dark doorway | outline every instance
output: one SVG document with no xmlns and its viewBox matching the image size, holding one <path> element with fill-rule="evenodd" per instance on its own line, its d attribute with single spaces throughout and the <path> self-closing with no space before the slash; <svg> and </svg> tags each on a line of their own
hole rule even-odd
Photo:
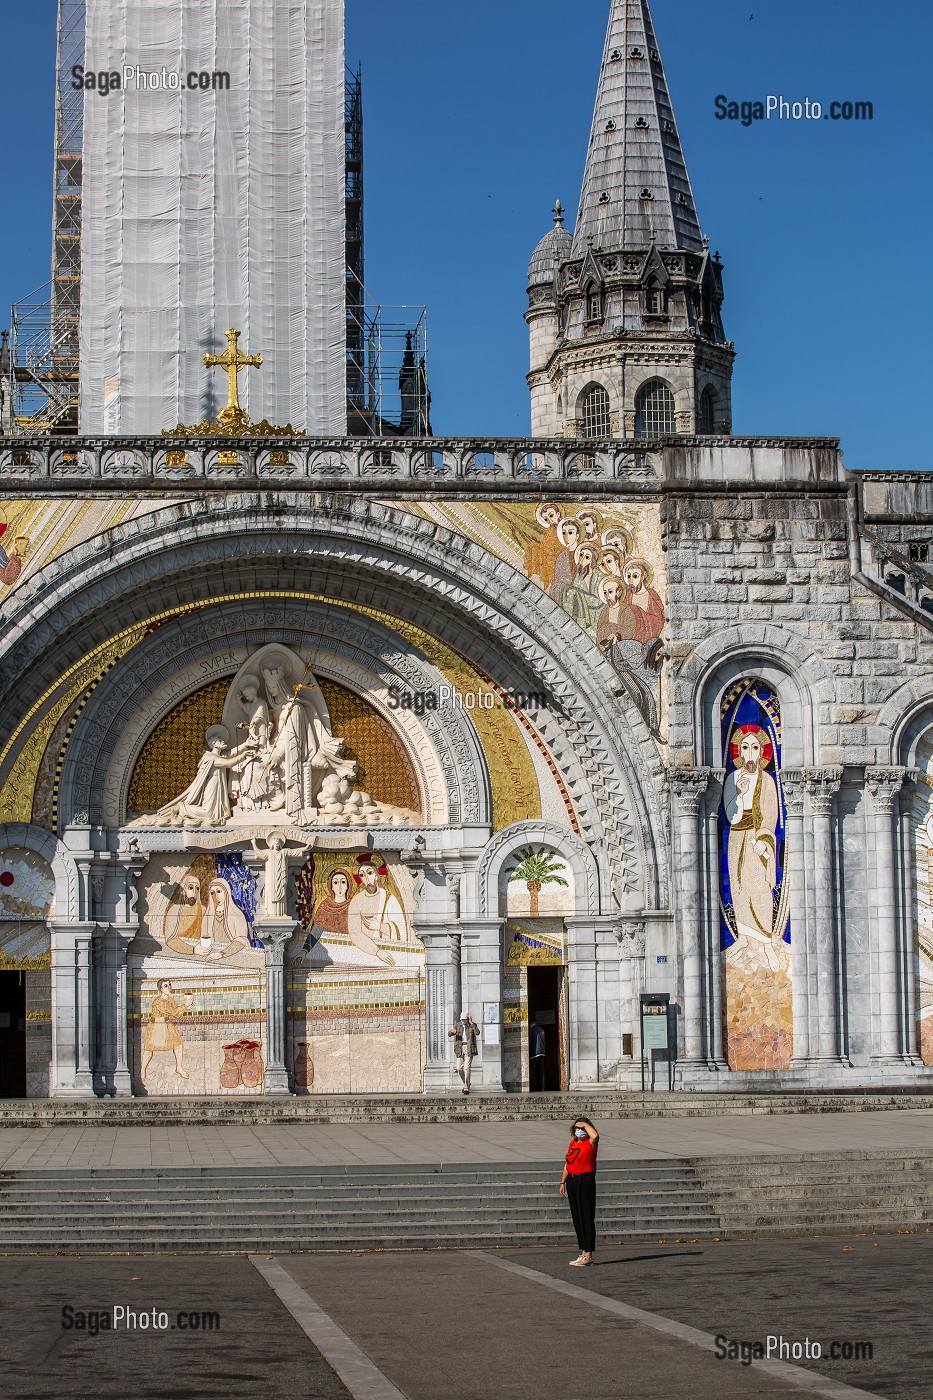
<svg viewBox="0 0 933 1400">
<path fill-rule="evenodd" d="M 0 972 L 0 1097 L 7 1098 L 26 1097 L 26 1011 L 25 974 L 18 972 Z"/>
<path fill-rule="evenodd" d="M 534 1019 L 545 1032 L 545 1066 L 544 1087 L 545 1091 L 557 1091 L 564 1088 L 562 1069 L 564 1058 L 562 1051 L 563 1020 L 561 1001 L 564 968 L 555 966 L 528 966 L 527 971 L 528 1005 L 528 1016 L 529 1026 Z M 532 1083 L 532 1089 L 538 1087 Z"/>
</svg>

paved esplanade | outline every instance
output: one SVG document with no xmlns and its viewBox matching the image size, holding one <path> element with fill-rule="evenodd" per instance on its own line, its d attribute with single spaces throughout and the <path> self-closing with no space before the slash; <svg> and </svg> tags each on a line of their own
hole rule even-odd
<svg viewBox="0 0 933 1400">
<path fill-rule="evenodd" d="M 560 1162 L 566 1147 L 569 1121 L 563 1122 L 318 1125 L 112 1127 L 99 1124 L 0 1129 L 0 1166 L 7 1170 L 118 1167 L 230 1165 L 239 1166 L 368 1165 L 445 1163 Z M 933 1143 L 933 1110 L 901 1109 L 862 1113 L 723 1116 L 719 1118 L 608 1120 L 599 1124 L 603 1160 L 635 1160 L 757 1154 L 929 1149 Z"/>
</svg>

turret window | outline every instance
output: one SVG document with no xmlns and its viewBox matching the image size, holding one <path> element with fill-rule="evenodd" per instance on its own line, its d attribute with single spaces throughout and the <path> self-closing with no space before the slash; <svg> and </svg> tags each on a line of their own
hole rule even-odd
<svg viewBox="0 0 933 1400">
<path fill-rule="evenodd" d="M 666 299 L 665 292 L 657 278 L 653 276 L 648 279 L 645 289 L 645 311 L 647 315 L 666 315 Z"/>
<path fill-rule="evenodd" d="M 716 430 L 716 395 L 712 387 L 708 386 L 703 391 L 700 399 L 698 415 L 698 433 L 703 434 L 713 434 Z"/>
<path fill-rule="evenodd" d="M 601 292 L 599 288 L 593 287 L 588 291 L 586 299 L 586 318 L 588 322 L 600 322 L 603 316 L 602 303 L 603 301 Z"/>
<path fill-rule="evenodd" d="M 641 387 L 637 393 L 635 402 L 636 418 L 635 431 L 638 438 L 651 438 L 673 435 L 676 431 L 675 404 L 671 390 L 659 380 L 652 380 Z"/>
<path fill-rule="evenodd" d="M 610 403 L 608 392 L 602 386 L 596 385 L 586 392 L 582 401 L 582 420 L 583 436 L 592 439 L 603 439 L 611 436 Z"/>
</svg>

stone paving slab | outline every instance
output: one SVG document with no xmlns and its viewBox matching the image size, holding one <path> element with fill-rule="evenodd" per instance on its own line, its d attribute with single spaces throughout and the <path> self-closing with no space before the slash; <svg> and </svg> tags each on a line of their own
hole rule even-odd
<svg viewBox="0 0 933 1400">
<path fill-rule="evenodd" d="M 370 1165 L 444 1163 L 486 1163 L 559 1161 L 565 1151 L 569 1122 L 520 1122 L 516 1123 L 323 1125 L 124 1127 L 85 1125 L 0 1129 L 0 1169 L 9 1170 L 109 1167 L 235 1166 Z M 891 1109 L 850 1114 L 749 1116 L 696 1119 L 609 1120 L 599 1123 L 604 1160 L 676 1159 L 783 1153 L 882 1151 L 933 1152 L 933 1110 Z"/>
</svg>

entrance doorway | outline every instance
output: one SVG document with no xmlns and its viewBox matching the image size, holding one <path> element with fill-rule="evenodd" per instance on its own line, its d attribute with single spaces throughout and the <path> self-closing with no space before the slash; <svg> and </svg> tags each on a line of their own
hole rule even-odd
<svg viewBox="0 0 933 1400">
<path fill-rule="evenodd" d="M 545 1064 L 544 1087 L 546 1091 L 567 1090 L 567 1072 L 565 1048 L 564 978 L 566 969 L 559 966 L 527 966 L 528 1023 L 535 1021 L 545 1032 Z"/>
<path fill-rule="evenodd" d="M 26 1001 L 25 974 L 18 972 L 0 972 L 0 1098 L 26 1098 Z"/>
</svg>

